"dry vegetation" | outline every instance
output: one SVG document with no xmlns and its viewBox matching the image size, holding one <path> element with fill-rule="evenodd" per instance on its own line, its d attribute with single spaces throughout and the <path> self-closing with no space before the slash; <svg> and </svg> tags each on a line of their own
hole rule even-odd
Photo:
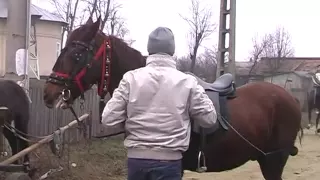
<svg viewBox="0 0 320 180">
<path fill-rule="evenodd" d="M 36 163 L 39 170 L 38 175 L 44 173 L 55 166 L 57 169 L 60 162 L 64 169 L 62 172 L 58 172 L 48 179 L 57 180 L 66 180 L 64 179 L 73 180 L 82 180 L 96 179 L 94 180 L 104 179 L 117 180 L 121 180 L 125 179 L 126 172 L 125 161 L 126 156 L 126 152 L 123 146 L 123 136 L 119 136 L 117 137 L 110 138 L 104 139 L 98 139 L 94 140 L 89 143 L 85 142 L 81 142 L 70 146 L 69 151 L 69 158 L 70 162 L 68 165 L 68 147 L 65 147 L 65 151 L 64 156 L 60 160 L 53 156 L 51 152 L 48 147 L 42 148 L 36 152 L 40 158 L 35 158 Z M 71 166 L 72 162 L 76 164 L 76 167 Z"/>
<path fill-rule="evenodd" d="M 112 180 L 122 180 L 126 179 L 126 152 L 123 146 L 123 136 L 102 139 L 96 139 L 89 141 L 91 142 L 85 141 L 69 145 L 69 152 L 66 144 L 62 158 L 58 158 L 57 156 L 53 155 L 48 145 L 44 146 L 32 153 L 32 160 L 31 165 L 38 169 L 34 179 L 38 179 L 42 175 L 52 169 L 58 169 L 60 165 L 64 168 L 62 171 L 54 173 L 47 178 L 49 180 L 106 180 L 104 179 Z M 72 167 L 72 163 L 76 163 L 76 167 Z M 69 163 L 68 164 L 68 158 L 69 156 Z"/>
</svg>

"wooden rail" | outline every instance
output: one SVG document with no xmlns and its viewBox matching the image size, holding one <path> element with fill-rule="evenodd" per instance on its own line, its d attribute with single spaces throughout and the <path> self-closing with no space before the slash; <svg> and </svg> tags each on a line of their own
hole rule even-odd
<svg viewBox="0 0 320 180">
<path fill-rule="evenodd" d="M 63 133 L 68 129 L 76 125 L 77 124 L 77 120 L 73 120 L 73 121 L 69 123 L 69 124 L 65 126 L 60 128 L 50 135 L 49 135 L 45 138 L 23 150 L 5 160 L 1 162 L 0 161 L 0 166 L 10 165 L 11 164 L 22 157 L 29 153 L 38 148 L 42 145 L 48 143 L 52 140 L 55 133 Z M 79 118 L 80 121 L 82 121 L 88 118 L 89 116 L 88 112 L 80 117 Z"/>
</svg>

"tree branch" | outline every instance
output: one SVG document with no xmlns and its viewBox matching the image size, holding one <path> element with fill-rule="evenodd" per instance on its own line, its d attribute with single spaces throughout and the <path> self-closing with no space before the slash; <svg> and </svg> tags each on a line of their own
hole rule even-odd
<svg viewBox="0 0 320 180">
<path fill-rule="evenodd" d="M 198 50 L 201 45 L 201 43 L 205 40 L 215 31 L 217 26 L 211 22 L 212 13 L 211 9 L 205 8 L 201 8 L 200 5 L 200 1 L 198 0 L 191 0 L 191 4 L 190 11 L 191 17 L 188 17 L 180 15 L 183 20 L 186 21 L 189 26 L 189 50 L 190 58 L 192 62 L 191 63 L 190 71 L 193 72 L 195 67 L 197 56 Z"/>
</svg>

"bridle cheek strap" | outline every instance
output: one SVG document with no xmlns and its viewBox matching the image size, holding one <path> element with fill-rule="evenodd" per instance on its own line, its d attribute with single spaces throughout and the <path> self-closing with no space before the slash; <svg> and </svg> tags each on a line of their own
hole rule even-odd
<svg viewBox="0 0 320 180">
<path fill-rule="evenodd" d="M 86 74 L 87 69 L 85 68 L 84 68 L 75 76 L 74 80 L 75 79 L 76 84 L 77 84 L 80 91 L 82 94 L 84 92 L 84 88 L 81 82 L 82 77 Z"/>
<path fill-rule="evenodd" d="M 106 67 L 106 53 L 107 43 L 110 43 L 106 41 L 108 40 L 104 40 L 102 44 L 98 50 L 94 58 L 95 58 L 96 61 L 102 54 L 103 58 L 101 68 L 102 68 L 101 71 L 101 75 L 100 86 L 98 88 L 98 95 L 100 96 L 102 95 L 104 90 L 103 91 L 104 81 L 106 77 L 105 76 L 105 72 L 108 70 L 104 67 Z M 110 51 L 111 53 L 111 50 Z"/>
<path fill-rule="evenodd" d="M 105 60 L 104 60 L 106 56 L 106 41 L 105 39 L 96 53 L 94 57 L 94 60 L 99 60 L 102 54 L 103 55 L 102 68 L 102 73 L 101 82 L 105 81 L 104 80 L 104 76 L 105 72 L 106 71 L 104 67 L 105 67 Z M 81 80 L 86 73 L 87 71 L 87 67 L 83 67 L 79 73 L 77 73 L 73 80 L 77 85 L 81 93 L 84 93 L 85 89 L 82 83 L 81 84 Z M 59 72 L 54 72 L 56 76 L 61 77 L 66 79 L 70 78 L 70 75 L 65 73 Z M 103 86 L 101 85 L 98 90 L 98 93 L 99 95 L 102 94 L 103 88 Z M 92 65 L 92 62 L 91 63 Z"/>
</svg>

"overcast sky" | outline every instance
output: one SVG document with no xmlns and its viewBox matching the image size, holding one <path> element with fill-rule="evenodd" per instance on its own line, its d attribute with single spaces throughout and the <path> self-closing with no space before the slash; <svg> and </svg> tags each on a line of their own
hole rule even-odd
<svg viewBox="0 0 320 180">
<path fill-rule="evenodd" d="M 274 31 L 278 27 L 283 27 L 291 33 L 293 47 L 295 48 L 296 56 L 305 57 L 320 57 L 320 0 L 242 0 L 237 2 L 236 37 L 236 61 L 242 61 L 247 60 L 252 46 L 252 38 L 257 34 L 262 35 L 266 33 Z M 149 33 L 158 26 L 166 26 L 172 29 L 176 40 L 176 56 L 182 56 L 188 53 L 188 48 L 186 35 L 188 31 L 188 25 L 181 18 L 178 14 L 187 15 L 190 1 L 186 0 L 118 0 L 118 2 L 123 4 L 122 14 L 127 20 L 128 29 L 130 30 L 130 37 L 136 41 L 132 46 L 146 55 L 147 51 L 146 45 Z M 219 16 L 220 0 L 203 0 L 202 4 L 212 8 L 213 12 L 212 22 L 218 23 Z M 53 10 L 47 0 L 32 0 L 34 4 L 51 11 Z M 217 32 L 203 44 L 208 47 L 217 44 L 218 36 Z"/>
</svg>

